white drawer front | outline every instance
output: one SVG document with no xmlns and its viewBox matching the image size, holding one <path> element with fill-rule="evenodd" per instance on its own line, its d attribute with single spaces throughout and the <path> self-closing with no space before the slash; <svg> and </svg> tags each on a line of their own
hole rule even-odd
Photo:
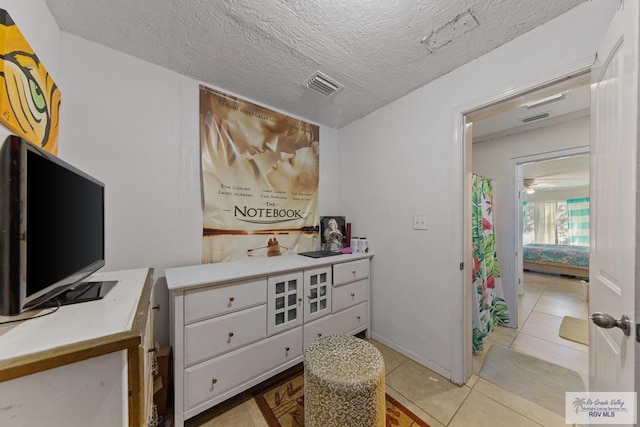
<svg viewBox="0 0 640 427">
<path fill-rule="evenodd" d="M 333 265 L 333 282 L 335 286 L 337 286 L 359 280 L 369 277 L 370 262 L 368 258 L 363 260 L 354 261 Z"/>
<path fill-rule="evenodd" d="M 304 326 L 304 348 L 305 350 L 314 340 L 326 335 L 350 333 L 360 328 L 365 328 L 367 325 L 367 303 L 361 303 L 361 304 L 332 315 L 319 319 Z"/>
<path fill-rule="evenodd" d="M 301 355 L 302 328 L 297 328 L 278 335 L 198 365 L 185 369 L 184 382 L 184 407 L 187 411 L 261 374 Z"/>
<path fill-rule="evenodd" d="M 185 293 L 185 324 L 191 323 L 216 316 L 240 310 L 244 308 L 266 303 L 267 291 L 267 280 L 265 278 L 251 281 L 235 283 L 192 290 Z"/>
<path fill-rule="evenodd" d="M 263 305 L 185 326 L 185 348 L 184 352 L 185 366 L 189 366 L 198 363 L 266 337 L 266 305 Z"/>
<path fill-rule="evenodd" d="M 369 279 L 364 279 L 342 286 L 338 286 L 333 289 L 333 313 L 336 313 L 348 307 L 353 306 L 368 300 Z"/>
</svg>

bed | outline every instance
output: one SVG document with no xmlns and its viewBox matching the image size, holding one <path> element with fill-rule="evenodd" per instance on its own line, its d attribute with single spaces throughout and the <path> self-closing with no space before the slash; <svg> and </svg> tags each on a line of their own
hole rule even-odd
<svg viewBox="0 0 640 427">
<path fill-rule="evenodd" d="M 581 278 L 589 278 L 589 246 L 563 245 L 545 244 L 535 243 L 523 246 L 523 266 L 525 270 L 573 276 Z"/>
</svg>

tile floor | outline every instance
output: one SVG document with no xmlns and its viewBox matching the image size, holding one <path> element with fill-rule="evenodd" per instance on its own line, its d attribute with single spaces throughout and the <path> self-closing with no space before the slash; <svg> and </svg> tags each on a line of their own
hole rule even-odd
<svg viewBox="0 0 640 427">
<path fill-rule="evenodd" d="M 588 346 L 561 339 L 557 334 L 564 315 L 587 318 L 587 305 L 583 299 L 583 291 L 578 280 L 549 275 L 525 273 L 525 295 L 520 298 L 519 314 L 520 328 L 516 329 L 500 327 L 486 340 L 484 351 L 473 356 L 473 375 L 465 386 L 458 387 L 445 378 L 409 359 L 403 355 L 375 341 L 371 341 L 381 352 L 385 360 L 386 372 L 386 391 L 393 397 L 433 427 L 488 426 L 565 426 L 564 418 L 501 388 L 477 376 L 488 348 L 495 342 L 577 371 L 587 383 L 588 373 Z M 244 393 L 187 421 L 187 427 L 268 427 L 250 393 Z"/>
</svg>

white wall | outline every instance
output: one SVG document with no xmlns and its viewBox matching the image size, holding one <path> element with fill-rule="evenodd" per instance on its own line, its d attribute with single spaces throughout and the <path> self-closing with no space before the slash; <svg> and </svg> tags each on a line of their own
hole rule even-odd
<svg viewBox="0 0 640 427">
<path fill-rule="evenodd" d="M 515 269 L 516 234 L 515 190 L 514 184 L 516 170 L 512 159 L 538 154 L 564 150 L 589 145 L 589 118 L 585 117 L 548 127 L 538 129 L 528 132 L 473 145 L 473 172 L 492 179 L 494 194 L 494 219 L 496 238 L 496 248 L 506 299 L 511 313 L 517 312 L 517 275 Z M 514 317 L 514 325 L 519 324 Z"/>
<path fill-rule="evenodd" d="M 342 211 L 352 223 L 354 235 L 367 235 L 374 253 L 372 276 L 372 332 L 375 337 L 445 375 L 451 374 L 458 345 L 451 332 L 461 328 L 461 304 L 458 300 L 462 279 L 458 264 L 462 261 L 462 191 L 461 148 L 457 141 L 460 129 L 456 126 L 463 108 L 482 105 L 487 99 L 509 94 L 511 89 L 593 56 L 617 2 L 597 1 L 584 3 L 558 18 L 510 42 L 363 118 L 339 130 L 339 202 Z M 413 215 L 427 215 L 429 231 L 412 231 Z"/>
<path fill-rule="evenodd" d="M 106 186 L 106 271 L 142 267 L 155 267 L 156 290 L 155 297 L 161 308 L 156 315 L 156 339 L 162 344 L 168 344 L 168 294 L 164 277 L 164 268 L 202 263 L 202 218 L 200 192 L 199 123 L 199 82 L 171 71 L 64 32 L 62 38 L 62 59 L 65 90 L 61 119 L 63 124 L 60 136 L 60 156 L 104 182 Z M 337 132 L 333 129 L 320 126 L 320 213 L 337 211 L 336 178 Z"/>
<path fill-rule="evenodd" d="M 61 90 L 64 103 L 64 90 L 59 81 L 61 76 L 60 43 L 61 33 L 55 20 L 51 14 L 44 0 L 0 0 L 0 7 L 8 12 L 40 60 Z M 5 139 L 11 132 L 0 125 L 0 145 Z"/>
</svg>

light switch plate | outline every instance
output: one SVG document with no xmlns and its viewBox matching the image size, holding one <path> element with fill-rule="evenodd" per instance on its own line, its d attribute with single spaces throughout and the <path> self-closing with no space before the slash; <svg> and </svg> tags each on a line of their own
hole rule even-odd
<svg viewBox="0 0 640 427">
<path fill-rule="evenodd" d="M 416 230 L 427 230 L 427 216 L 414 216 L 413 219 L 413 229 Z"/>
</svg>

